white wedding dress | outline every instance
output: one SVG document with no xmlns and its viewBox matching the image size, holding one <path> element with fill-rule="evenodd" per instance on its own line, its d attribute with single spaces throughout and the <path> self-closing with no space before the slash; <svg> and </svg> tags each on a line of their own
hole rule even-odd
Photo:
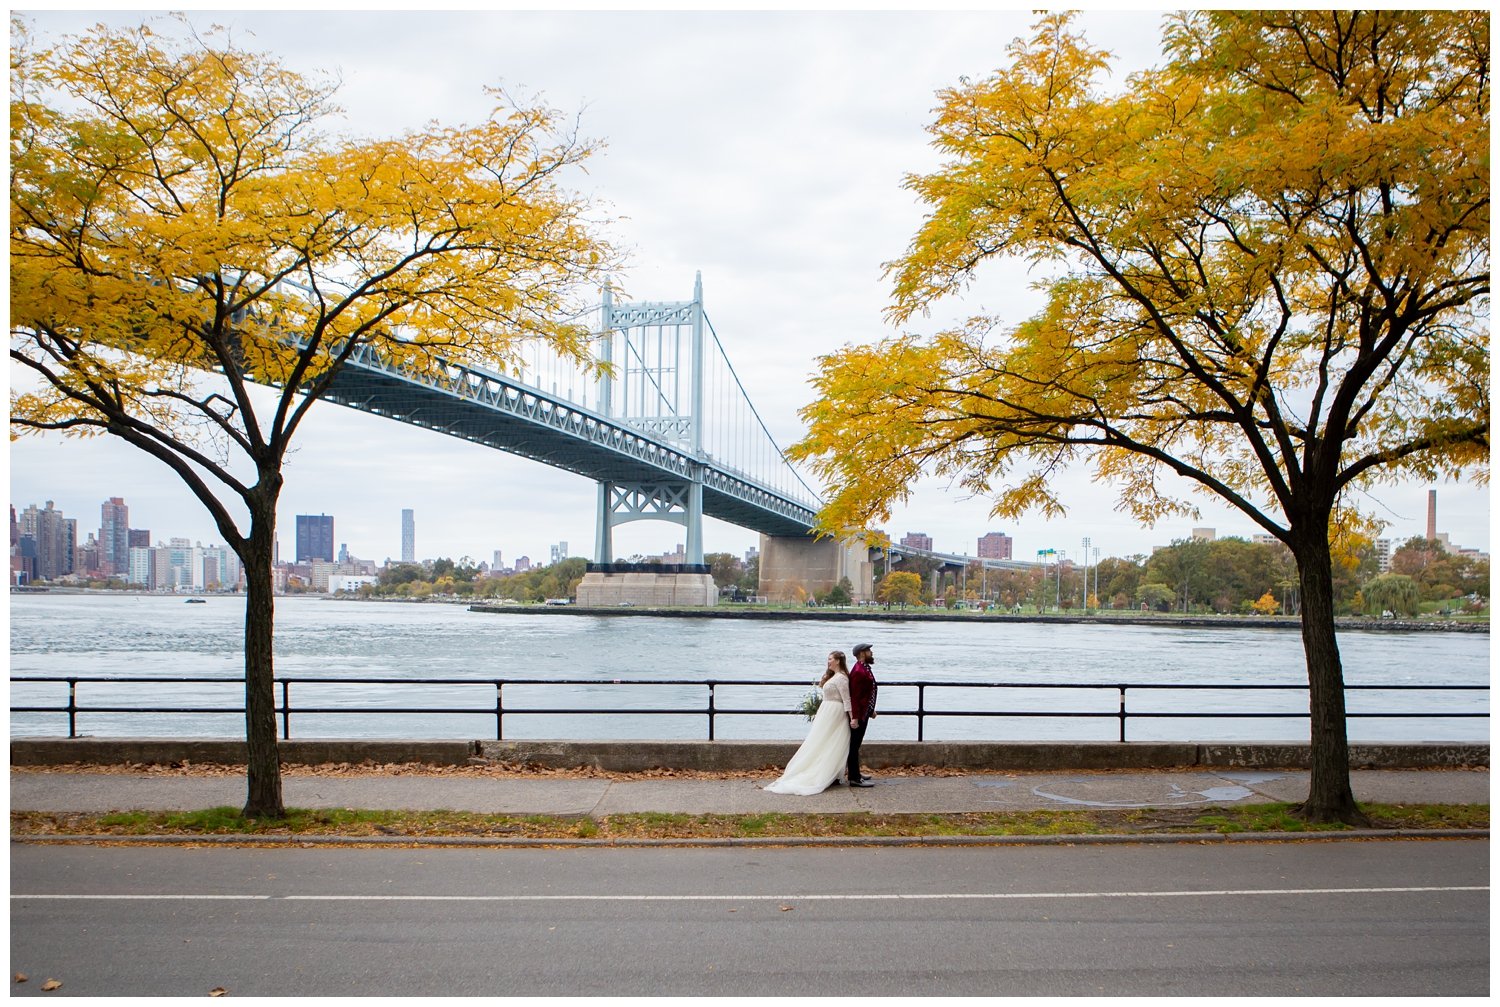
<svg viewBox="0 0 1500 1007">
<path fill-rule="evenodd" d="M 849 722 L 850 697 L 847 676 L 835 673 L 824 686 L 822 701 L 813 720 L 807 737 L 789 762 L 781 778 L 764 788 L 767 792 L 801 796 L 815 795 L 827 789 L 846 767 L 851 737 Z"/>
</svg>

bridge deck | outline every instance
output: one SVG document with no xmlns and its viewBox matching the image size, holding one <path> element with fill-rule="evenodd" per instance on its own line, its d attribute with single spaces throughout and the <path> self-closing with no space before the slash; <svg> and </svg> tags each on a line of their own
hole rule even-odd
<svg viewBox="0 0 1500 1007">
<path fill-rule="evenodd" d="M 467 370 L 447 388 L 410 378 L 371 359 L 352 360 L 337 376 L 325 398 L 348 407 L 412 424 L 521 456 L 598 481 L 647 483 L 689 479 L 696 463 L 685 451 L 654 439 L 647 434 L 496 375 Z M 806 535 L 814 518 L 812 509 L 756 483 L 732 469 L 709 459 L 702 461 L 703 514 L 770 535 Z"/>
</svg>

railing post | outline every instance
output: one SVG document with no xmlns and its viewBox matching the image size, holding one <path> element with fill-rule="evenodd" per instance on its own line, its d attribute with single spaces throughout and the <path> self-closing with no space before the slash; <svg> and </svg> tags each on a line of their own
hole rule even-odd
<svg viewBox="0 0 1500 1007">
<path fill-rule="evenodd" d="M 77 679 L 68 679 L 69 693 L 68 711 L 69 731 L 69 739 L 77 738 L 76 731 L 76 715 L 77 711 L 76 698 Z"/>
<path fill-rule="evenodd" d="M 1118 712 L 1119 724 L 1119 741 L 1123 744 L 1126 740 L 1126 721 L 1127 717 L 1126 706 L 1126 685 L 1121 683 L 1118 687 L 1119 695 L 1119 708 Z"/>
<path fill-rule="evenodd" d="M 503 740 L 503 717 L 504 713 L 503 698 L 503 681 L 496 681 L 496 705 L 495 709 L 496 721 L 496 736 L 497 740 Z"/>
<path fill-rule="evenodd" d="M 284 679 L 280 682 L 282 694 L 283 740 L 290 740 L 289 719 L 290 714 L 289 695 L 289 681 Z"/>
<path fill-rule="evenodd" d="M 708 723 L 708 740 L 712 741 L 715 740 L 715 690 L 716 682 L 711 680 L 706 683 L 708 688 L 708 705 L 707 709 Z"/>
<path fill-rule="evenodd" d="M 918 683 L 917 721 L 918 735 L 917 740 L 920 742 L 924 740 L 925 695 L 925 683 Z"/>
</svg>

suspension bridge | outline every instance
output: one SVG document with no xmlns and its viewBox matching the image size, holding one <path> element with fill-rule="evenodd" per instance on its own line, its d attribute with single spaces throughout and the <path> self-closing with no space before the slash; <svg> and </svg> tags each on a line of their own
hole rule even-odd
<svg viewBox="0 0 1500 1007">
<path fill-rule="evenodd" d="M 593 337 L 595 359 L 609 366 L 598 374 L 536 342 L 528 344 L 524 362 L 511 373 L 449 363 L 418 369 L 387 359 L 375 346 L 362 346 L 336 377 L 325 399 L 525 457 L 595 480 L 598 490 L 593 574 L 642 574 L 614 569 L 613 528 L 637 520 L 670 521 L 685 527 L 685 571 L 705 579 L 702 520 L 705 515 L 762 533 L 763 585 L 770 551 L 772 581 L 779 566 L 791 565 L 785 576 L 818 584 L 849 575 L 857 588 L 871 576 L 857 564 L 869 565 L 868 550 L 813 542 L 810 534 L 821 499 L 789 462 L 752 403 L 704 309 L 700 273 L 690 301 L 616 304 L 606 288 Z"/>
</svg>

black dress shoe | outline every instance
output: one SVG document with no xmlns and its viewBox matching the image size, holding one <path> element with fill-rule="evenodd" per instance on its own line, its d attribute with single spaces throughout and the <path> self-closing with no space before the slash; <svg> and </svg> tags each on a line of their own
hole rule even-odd
<svg viewBox="0 0 1500 1007">
<path fill-rule="evenodd" d="M 858 780 L 851 780 L 849 785 L 852 787 L 868 788 L 874 786 L 873 782 L 863 779 Z"/>
</svg>

